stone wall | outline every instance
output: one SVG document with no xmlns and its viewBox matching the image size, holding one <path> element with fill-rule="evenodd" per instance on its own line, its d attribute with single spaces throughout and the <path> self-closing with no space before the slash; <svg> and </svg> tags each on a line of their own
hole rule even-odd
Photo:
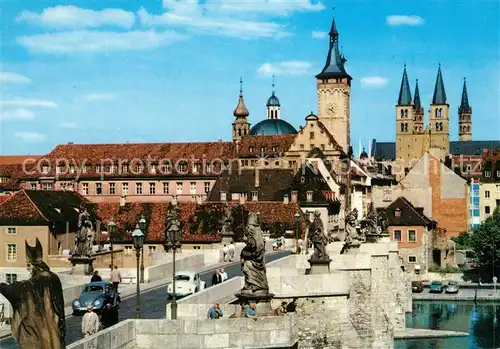
<svg viewBox="0 0 500 349">
<path fill-rule="evenodd" d="M 135 349 L 136 347 L 135 320 L 129 320 L 131 319 L 120 322 L 116 325 L 98 332 L 96 335 L 75 342 L 68 346 L 67 349 Z"/>
</svg>

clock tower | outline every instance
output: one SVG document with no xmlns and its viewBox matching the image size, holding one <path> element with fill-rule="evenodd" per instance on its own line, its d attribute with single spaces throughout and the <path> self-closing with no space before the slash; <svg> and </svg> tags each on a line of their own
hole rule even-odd
<svg viewBox="0 0 500 349">
<path fill-rule="evenodd" d="M 338 39 L 339 35 L 336 26 L 334 18 L 329 35 L 330 39 L 328 56 L 323 70 L 316 76 L 317 84 L 319 119 L 326 127 L 347 154 L 350 144 L 350 93 L 352 77 L 346 71 L 344 65 L 346 61 L 345 57 L 340 53 Z"/>
</svg>

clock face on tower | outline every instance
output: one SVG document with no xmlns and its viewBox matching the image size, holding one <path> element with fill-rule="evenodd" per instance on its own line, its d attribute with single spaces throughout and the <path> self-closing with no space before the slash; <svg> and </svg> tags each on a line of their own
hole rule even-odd
<svg viewBox="0 0 500 349">
<path fill-rule="evenodd" d="M 337 107 L 335 104 L 329 104 L 328 106 L 327 104 L 327 109 L 326 109 L 328 114 L 331 116 L 336 116 L 338 108 Z"/>
</svg>

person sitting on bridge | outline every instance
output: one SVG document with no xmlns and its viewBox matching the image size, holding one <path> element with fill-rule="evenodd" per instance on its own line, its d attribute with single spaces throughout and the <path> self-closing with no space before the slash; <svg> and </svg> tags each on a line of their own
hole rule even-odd
<svg viewBox="0 0 500 349">
<path fill-rule="evenodd" d="M 222 317 L 223 317 L 223 312 L 219 305 L 219 303 L 215 303 L 209 310 L 207 316 L 208 319 L 218 319 Z"/>
<path fill-rule="evenodd" d="M 297 303 L 298 298 L 295 298 L 287 305 L 286 310 L 287 313 L 295 312 L 296 311 Z"/>
<path fill-rule="evenodd" d="M 245 313 L 245 317 L 254 319 L 256 322 L 257 318 L 257 314 L 256 305 L 255 303 L 251 303 L 249 307 L 246 308 Z"/>
<path fill-rule="evenodd" d="M 279 307 L 274 310 L 274 315 L 277 316 L 284 316 L 287 312 L 287 302 L 285 301 L 283 301 Z"/>
</svg>

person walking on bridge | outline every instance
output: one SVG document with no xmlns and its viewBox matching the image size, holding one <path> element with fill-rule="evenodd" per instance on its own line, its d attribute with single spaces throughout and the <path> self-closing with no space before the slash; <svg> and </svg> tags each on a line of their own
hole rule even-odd
<svg viewBox="0 0 500 349">
<path fill-rule="evenodd" d="M 95 334 L 99 331 L 100 323 L 98 315 L 94 312 L 93 311 L 93 307 L 92 305 L 88 305 L 87 310 L 88 312 L 83 316 L 82 323 L 82 333 L 83 333 L 86 338 Z"/>
</svg>

